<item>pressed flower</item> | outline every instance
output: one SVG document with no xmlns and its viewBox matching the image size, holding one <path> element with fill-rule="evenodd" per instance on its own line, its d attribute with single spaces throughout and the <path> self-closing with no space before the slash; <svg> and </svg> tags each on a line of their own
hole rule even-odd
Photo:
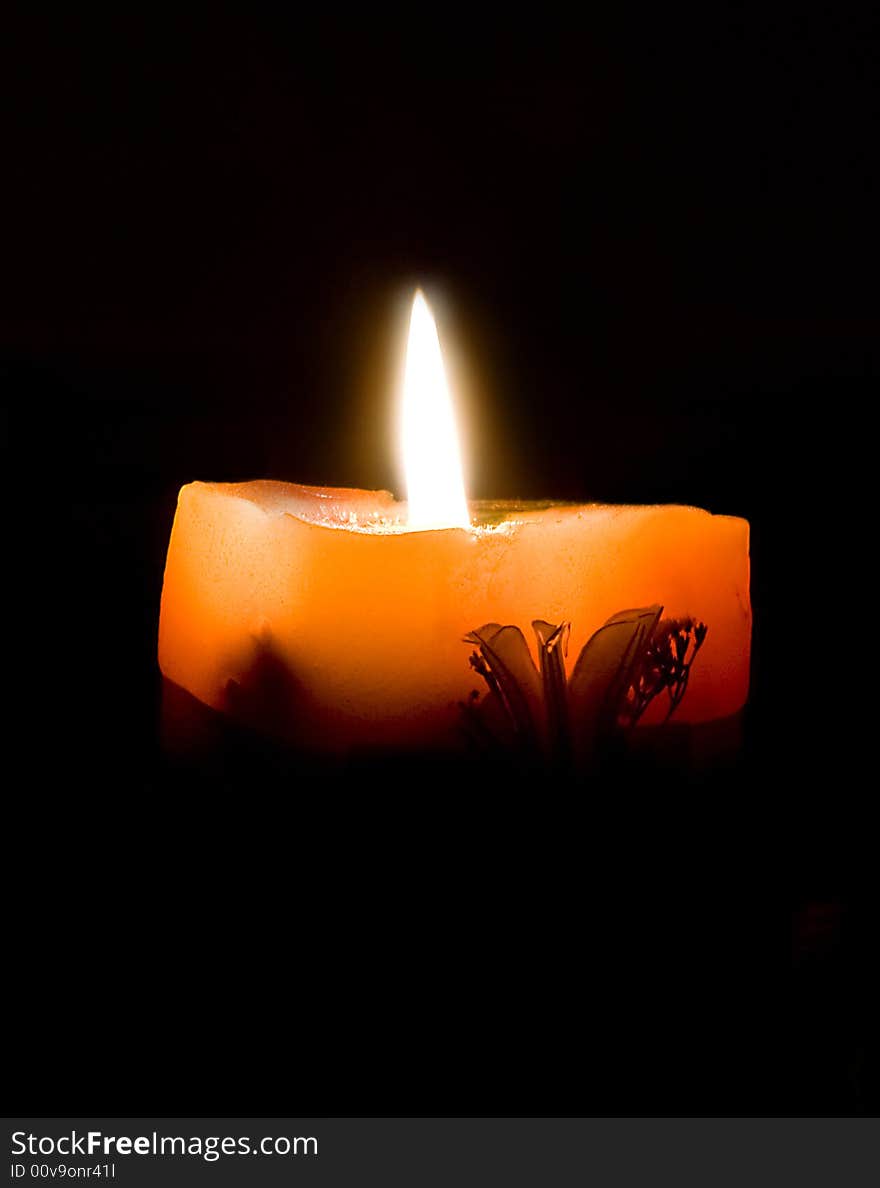
<svg viewBox="0 0 880 1188">
<path fill-rule="evenodd" d="M 669 720 L 686 693 L 691 667 L 707 635 L 707 625 L 692 618 L 662 618 L 661 605 L 617 612 L 588 639 L 567 678 L 565 665 L 571 624 L 536 620 L 531 624 L 536 637 L 539 662 L 537 667 L 519 626 L 489 623 L 465 636 L 465 642 L 475 646 L 469 662 L 488 687 L 488 697 L 480 699 L 476 691 L 462 708 L 474 737 L 514 746 L 560 764 L 589 759 L 600 741 L 616 731 L 634 727 L 657 696 L 665 691 L 669 700 L 664 722 Z"/>
</svg>

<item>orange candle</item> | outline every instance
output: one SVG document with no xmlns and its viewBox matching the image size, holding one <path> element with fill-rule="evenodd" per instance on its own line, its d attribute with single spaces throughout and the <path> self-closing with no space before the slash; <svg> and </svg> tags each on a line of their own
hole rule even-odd
<svg viewBox="0 0 880 1188">
<path fill-rule="evenodd" d="M 697 724 L 737 713 L 748 696 L 750 638 L 748 523 L 683 506 L 617 507 L 465 502 L 453 418 L 433 321 L 420 294 L 414 307 L 404 384 L 403 436 L 406 449 L 409 504 L 398 503 L 386 492 L 339 490 L 265 481 L 239 484 L 191 483 L 181 490 L 168 553 L 160 616 L 159 661 L 163 674 L 206 704 L 305 747 L 338 752 L 361 746 L 452 746 L 461 740 L 462 705 L 482 683 L 468 661 L 473 648 L 462 641 L 488 623 L 517 625 L 531 640 L 533 620 L 571 624 L 565 668 L 570 675 L 583 645 L 610 617 L 627 608 L 661 605 L 664 617 L 699 619 L 709 628 L 676 717 Z"/>
</svg>

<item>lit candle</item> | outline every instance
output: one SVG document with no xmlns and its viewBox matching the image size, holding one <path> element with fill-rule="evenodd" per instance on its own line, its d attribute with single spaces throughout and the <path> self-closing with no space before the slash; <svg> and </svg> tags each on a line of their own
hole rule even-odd
<svg viewBox="0 0 880 1188">
<path fill-rule="evenodd" d="M 439 747 L 460 745 L 468 705 L 505 692 L 497 687 L 492 640 L 499 624 L 516 629 L 502 636 L 513 677 L 539 733 L 547 732 L 552 696 L 545 644 L 554 625 L 562 629 L 553 640 L 557 680 L 577 691 L 584 669 L 603 661 L 594 645 L 577 664 L 584 646 L 609 619 L 628 608 L 645 608 L 639 619 L 620 629 L 620 657 L 629 663 L 615 712 L 634 721 L 639 695 L 659 691 L 641 721 L 660 721 L 674 704 L 678 721 L 698 724 L 739 712 L 748 692 L 751 620 L 747 521 L 683 506 L 574 506 L 508 502 L 466 502 L 453 410 L 434 321 L 422 294 L 415 295 L 403 382 L 402 430 L 409 505 L 384 492 L 318 488 L 266 481 L 237 484 L 191 483 L 180 492 L 167 558 L 160 617 L 159 660 L 163 675 L 208 705 L 303 747 L 339 752 L 354 747 Z M 658 670 L 650 668 L 644 648 L 659 637 L 662 619 L 692 622 L 688 659 L 702 642 L 693 670 L 669 674 L 662 690 L 648 689 Z M 578 720 L 576 695 L 561 712 L 573 734 L 591 727 Z M 665 639 L 675 668 L 675 638 Z"/>
</svg>

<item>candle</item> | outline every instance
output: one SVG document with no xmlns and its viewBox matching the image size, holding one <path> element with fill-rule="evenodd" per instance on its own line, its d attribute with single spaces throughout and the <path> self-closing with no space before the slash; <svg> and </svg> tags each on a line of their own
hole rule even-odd
<svg viewBox="0 0 880 1188">
<path fill-rule="evenodd" d="M 613 714 L 656 723 L 674 707 L 677 721 L 699 723 L 733 715 L 742 708 L 748 692 L 750 633 L 748 523 L 684 506 L 617 506 L 465 501 L 454 419 L 433 317 L 420 293 L 414 303 L 404 376 L 402 428 L 409 503 L 397 503 L 389 493 L 309 487 L 266 481 L 231 484 L 194 482 L 181 489 L 168 552 L 160 615 L 159 660 L 163 674 L 207 705 L 303 747 L 340 752 L 355 747 L 443 747 L 460 745 L 471 710 L 496 699 L 516 718 L 517 704 L 545 736 L 552 718 L 576 735 L 594 729 L 576 706 L 585 671 L 595 684 L 609 643 L 617 677 L 625 676 Z M 670 673 L 661 690 L 651 690 L 650 641 L 676 659 L 676 646 L 685 648 L 690 670 Z M 658 692 L 642 717 L 638 691 Z M 551 713 L 554 695 L 566 703 Z M 596 635 L 616 615 L 616 625 Z"/>
</svg>

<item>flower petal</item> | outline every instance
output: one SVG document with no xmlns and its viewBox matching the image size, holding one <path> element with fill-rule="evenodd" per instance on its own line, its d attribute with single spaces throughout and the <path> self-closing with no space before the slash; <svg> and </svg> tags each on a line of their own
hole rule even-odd
<svg viewBox="0 0 880 1188">
<path fill-rule="evenodd" d="M 490 681 L 490 686 L 501 699 L 520 737 L 532 743 L 538 742 L 538 726 L 540 722 L 541 688 L 540 680 L 522 631 L 514 625 L 501 626 L 492 622 L 466 636 L 466 641 L 477 645 L 494 678 L 494 687 Z"/>
<path fill-rule="evenodd" d="M 624 694 L 649 642 L 662 612 L 662 606 L 654 606 L 622 611 L 611 617 L 590 639 L 580 653 L 569 683 L 569 694 L 572 722 L 576 734 L 581 734 L 588 740 L 613 725 L 620 699 Z"/>
</svg>

